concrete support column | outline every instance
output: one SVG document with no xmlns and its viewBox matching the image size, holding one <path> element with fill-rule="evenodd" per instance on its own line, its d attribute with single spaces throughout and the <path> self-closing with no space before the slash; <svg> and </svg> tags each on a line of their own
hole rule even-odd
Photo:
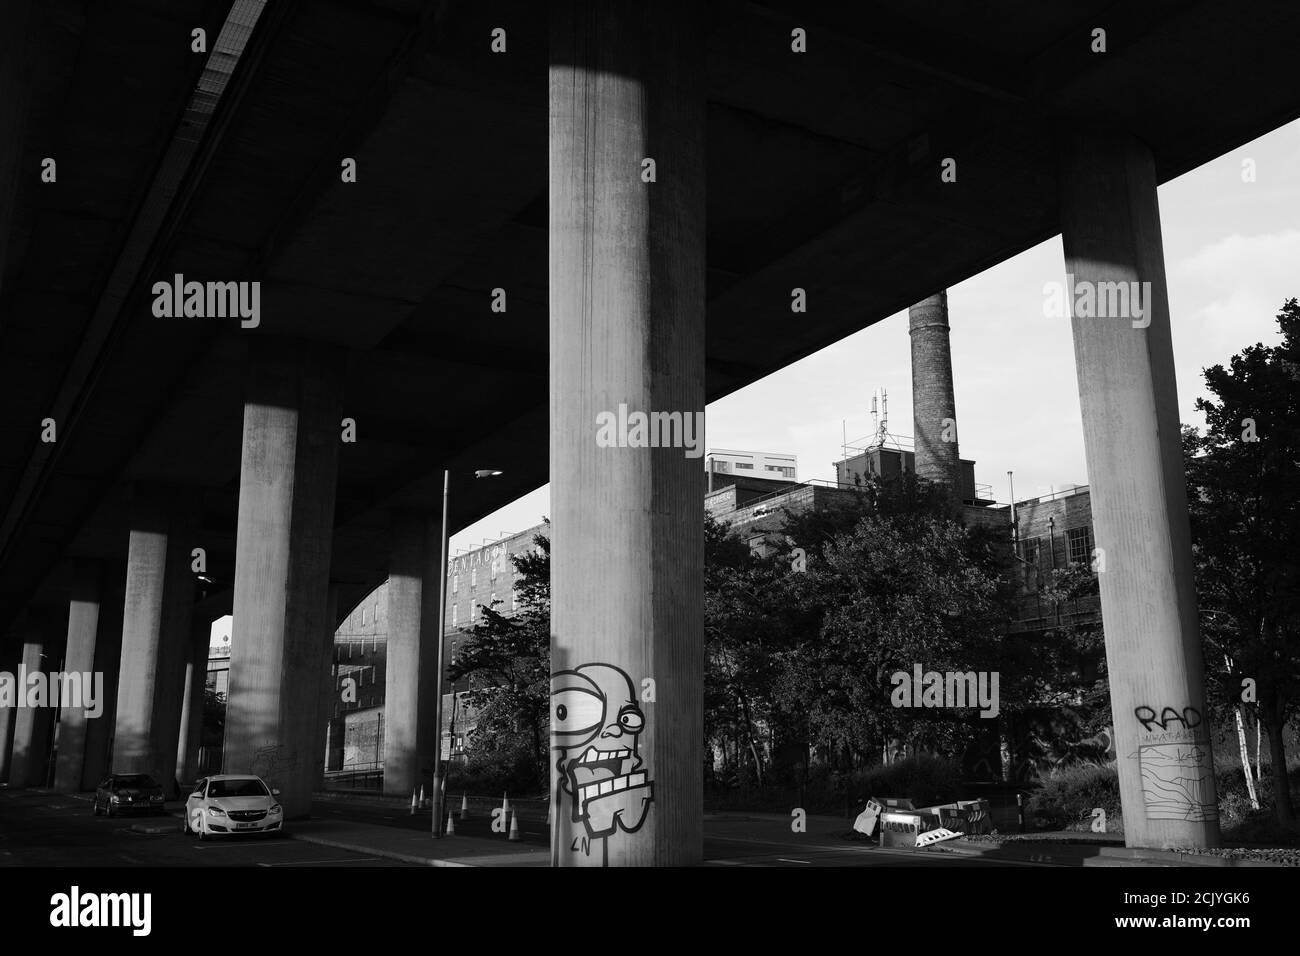
<svg viewBox="0 0 1300 956">
<path fill-rule="evenodd" d="M 947 299 L 946 289 L 909 308 L 914 432 L 915 470 L 918 477 L 946 486 L 955 506 L 960 503 L 960 462 L 955 415 L 955 403 L 951 357 Z"/>
<path fill-rule="evenodd" d="M 199 750 L 201 745 L 204 710 L 204 701 L 212 623 L 205 615 L 194 616 L 183 682 L 185 696 L 182 709 L 176 759 L 177 775 L 183 791 L 197 780 Z"/>
<path fill-rule="evenodd" d="M 329 768 L 329 755 L 334 742 L 332 733 L 336 696 L 336 682 L 334 674 L 334 641 L 338 623 L 339 586 L 332 581 L 327 588 L 326 609 L 321 649 L 322 661 L 320 674 L 321 690 L 317 718 L 317 738 L 316 755 L 313 772 L 313 786 L 323 785 L 325 771 Z"/>
<path fill-rule="evenodd" d="M 47 683 L 44 701 L 27 692 L 34 684 L 30 676 L 40 673 L 48 680 L 50 674 L 59 668 L 60 647 L 51 637 L 51 631 L 44 626 L 47 622 L 40 620 L 25 628 L 20 666 L 18 692 L 26 695 L 27 706 L 17 708 L 13 721 L 13 736 L 10 763 L 9 785 L 15 788 L 45 786 L 53 725 L 56 712 L 52 692 Z"/>
<path fill-rule="evenodd" d="M 1154 164 L 1149 148 L 1127 134 L 1073 131 L 1064 138 L 1061 165 L 1061 218 L 1096 546 L 1105 553 L 1100 586 L 1126 843 L 1136 847 L 1217 846 L 1217 803 L 1204 688 L 1173 357 Z"/>
<path fill-rule="evenodd" d="M 409 797 L 423 783 L 426 773 L 432 780 L 433 756 L 440 739 L 434 724 L 435 695 L 440 691 L 436 670 L 436 654 L 440 631 L 437 620 L 441 519 L 405 511 L 392 515 L 392 540 L 388 594 L 384 743 L 384 794 Z"/>
<path fill-rule="evenodd" d="M 59 739 L 55 770 L 54 788 L 62 793 L 82 790 L 88 726 L 91 721 L 104 719 L 104 706 L 107 693 L 102 672 L 95 676 L 96 645 L 101 615 L 101 567 L 96 561 L 77 561 L 73 570 L 72 592 L 68 610 L 67 643 L 64 668 L 69 675 L 80 675 L 83 702 L 60 700 Z M 88 710 L 81 702 L 92 705 Z"/>
<path fill-rule="evenodd" d="M 112 769 L 116 772 L 149 772 L 171 796 L 175 790 L 176 760 L 184 695 L 185 662 L 190 644 L 195 579 L 190 569 L 192 538 L 189 504 L 180 492 L 168 489 L 137 487 L 132 505 L 122 629 L 122 644 Z"/>
<path fill-rule="evenodd" d="M 16 700 L 0 706 L 0 783 L 7 781 L 10 769 L 14 729 L 17 713 Z M 0 669 L 16 675 L 21 658 L 21 647 L 16 652 L 0 641 Z"/>
<path fill-rule="evenodd" d="M 341 404 L 341 357 L 309 343 L 257 340 L 250 359 L 246 389 L 238 514 L 229 697 L 225 730 L 225 767 L 228 773 L 254 773 L 281 791 L 280 800 L 290 818 L 308 814 L 319 738 L 318 720 L 326 620 Z"/>
<path fill-rule="evenodd" d="M 103 675 L 104 702 L 102 715 L 87 723 L 80 790 L 93 790 L 110 770 L 110 756 L 114 738 L 122 645 L 122 628 L 124 612 L 125 565 L 114 562 L 103 567 L 100 582 L 100 610 L 95 641 L 94 670 Z"/>
<path fill-rule="evenodd" d="M 550 461 L 554 523 L 552 550 L 552 792 L 556 808 L 551 848 L 553 865 L 690 865 L 702 859 L 703 534 L 702 530 L 705 288 L 702 30 L 696 5 L 562 0 L 552 4 L 549 104 Z M 653 446 L 633 421 L 652 412 L 674 416 Z M 598 762 L 581 761 L 589 749 Z"/>
</svg>

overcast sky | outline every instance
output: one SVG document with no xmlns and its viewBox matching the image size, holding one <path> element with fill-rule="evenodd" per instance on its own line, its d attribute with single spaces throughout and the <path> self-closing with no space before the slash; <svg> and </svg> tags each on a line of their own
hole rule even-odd
<svg viewBox="0 0 1300 956">
<path fill-rule="evenodd" d="M 1160 187 L 1159 196 L 1181 417 L 1184 423 L 1203 425 L 1193 403 L 1204 391 L 1203 368 L 1228 361 L 1233 353 L 1252 343 L 1277 344 L 1275 315 L 1286 298 L 1300 294 L 1300 125 L 1298 120 Z M 949 289 L 951 336 L 961 456 L 976 461 L 976 481 L 991 485 L 998 501 L 1008 500 L 1007 470 L 1013 471 L 1017 499 L 1056 487 L 1088 483 L 1069 320 L 1043 317 L 1044 284 L 1065 281 L 1062 248 L 1059 236 Z M 911 437 L 910 356 L 906 313 L 902 311 L 706 407 L 708 447 L 795 453 L 800 479 L 833 479 L 844 420 L 850 441 L 871 433 L 870 395 L 882 386 L 889 392 L 889 428 L 896 435 Z M 549 485 L 510 504 L 451 538 L 453 551 L 529 527 L 550 513 Z M 1256 182 L 1242 182 L 1243 159 L 1255 160 Z"/>
</svg>

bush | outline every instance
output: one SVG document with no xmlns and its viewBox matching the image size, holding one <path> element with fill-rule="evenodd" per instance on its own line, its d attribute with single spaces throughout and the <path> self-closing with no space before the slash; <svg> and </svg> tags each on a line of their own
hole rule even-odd
<svg viewBox="0 0 1300 956">
<path fill-rule="evenodd" d="M 911 800 L 914 806 L 920 807 L 952 802 L 959 798 L 961 791 L 961 771 L 958 762 L 943 757 L 921 754 L 889 764 L 852 772 L 849 782 L 850 796 L 855 805 L 864 804 L 869 797 L 901 797 Z"/>
<path fill-rule="evenodd" d="M 1216 764 L 1216 788 L 1220 817 L 1220 826 L 1225 829 L 1239 825 L 1256 813 L 1251 806 L 1242 767 L 1238 764 L 1222 766 Z M 1256 780 L 1256 789 L 1262 808 L 1271 808 L 1271 789 L 1272 779 L 1270 775 L 1265 775 L 1262 779 Z"/>
<path fill-rule="evenodd" d="M 1273 810 L 1269 809 L 1251 811 L 1247 802 L 1246 811 L 1241 818 L 1230 822 L 1221 816 L 1221 824 L 1224 843 L 1230 845 L 1241 843 L 1265 845 L 1271 847 L 1300 846 L 1300 824 L 1294 823 L 1285 824 L 1279 823 Z"/>
<path fill-rule="evenodd" d="M 1115 763 L 1080 762 L 1054 768 L 1044 777 L 1040 777 L 1041 787 L 1031 795 L 1026 805 L 1026 816 L 1032 828 L 1066 830 L 1086 830 L 1090 828 L 1092 810 L 1100 806 L 1108 817 L 1108 830 L 1116 830 L 1115 822 L 1121 818 L 1121 809 L 1117 767 Z"/>
<path fill-rule="evenodd" d="M 477 794 L 493 795 L 500 792 L 522 795 L 527 794 L 545 793 L 548 785 L 538 780 L 537 767 L 529 746 L 525 742 L 505 749 L 490 751 L 471 749 L 465 762 L 451 762 L 447 768 L 447 791 L 459 790 Z"/>
</svg>

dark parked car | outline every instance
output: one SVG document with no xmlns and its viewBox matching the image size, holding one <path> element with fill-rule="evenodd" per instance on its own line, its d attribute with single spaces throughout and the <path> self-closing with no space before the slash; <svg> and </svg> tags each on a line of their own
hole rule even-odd
<svg viewBox="0 0 1300 956">
<path fill-rule="evenodd" d="M 149 774 L 110 774 L 99 784 L 94 796 L 93 811 L 96 816 L 105 813 L 111 817 L 121 814 L 134 813 L 165 813 L 163 788 Z"/>
</svg>

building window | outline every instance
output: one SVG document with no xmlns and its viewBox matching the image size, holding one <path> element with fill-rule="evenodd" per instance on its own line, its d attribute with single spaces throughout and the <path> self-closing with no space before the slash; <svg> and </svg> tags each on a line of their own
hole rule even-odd
<svg viewBox="0 0 1300 956">
<path fill-rule="evenodd" d="M 454 573 L 452 580 L 452 591 L 453 595 L 458 594 L 459 588 L 459 583 L 460 577 L 459 573 Z"/>
<path fill-rule="evenodd" d="M 1019 542 L 1020 554 L 1022 561 L 1024 587 L 1029 590 L 1035 590 L 1038 582 L 1041 548 L 1041 537 L 1024 538 Z"/>
<path fill-rule="evenodd" d="M 471 602 L 470 607 L 470 622 L 473 623 L 477 620 L 478 612 L 478 604 L 475 602 Z"/>
<path fill-rule="evenodd" d="M 753 470 L 754 467 L 752 463 L 736 462 L 735 467 L 736 469 Z"/>
<path fill-rule="evenodd" d="M 470 587 L 472 589 L 477 587 L 477 567 L 472 567 L 471 572 Z"/>
<path fill-rule="evenodd" d="M 453 627 L 457 626 L 458 620 L 458 604 L 453 603 L 452 608 L 452 615 L 451 624 Z"/>
<path fill-rule="evenodd" d="M 1071 564 L 1078 563 L 1090 564 L 1092 559 L 1093 543 L 1091 526 L 1083 526 L 1067 530 L 1069 560 Z"/>
</svg>

